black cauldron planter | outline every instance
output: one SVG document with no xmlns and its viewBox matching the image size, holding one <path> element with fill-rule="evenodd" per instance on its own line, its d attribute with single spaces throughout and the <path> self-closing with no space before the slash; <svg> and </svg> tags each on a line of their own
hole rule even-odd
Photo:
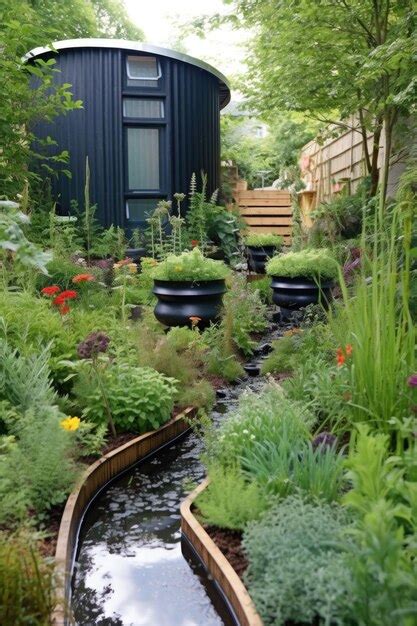
<svg viewBox="0 0 417 626">
<path fill-rule="evenodd" d="M 154 310 L 155 317 L 166 326 L 190 326 L 197 325 L 200 329 L 208 327 L 210 323 L 219 320 L 223 295 L 226 291 L 225 279 L 194 281 L 175 281 L 154 279 L 153 292 L 159 300 Z"/>
<path fill-rule="evenodd" d="M 332 293 L 331 291 L 334 286 L 334 280 L 326 280 L 316 281 L 310 278 L 298 277 L 272 276 L 271 285 L 273 292 L 272 298 L 274 303 L 286 311 L 296 311 L 309 305 L 321 303 L 324 307 L 328 306 L 332 298 Z"/>
<path fill-rule="evenodd" d="M 273 257 L 277 250 L 276 246 L 272 245 L 266 245 L 261 247 L 257 246 L 252 246 L 248 245 L 246 246 L 248 262 L 249 269 L 259 274 L 265 274 L 265 266 L 268 260 Z"/>
</svg>

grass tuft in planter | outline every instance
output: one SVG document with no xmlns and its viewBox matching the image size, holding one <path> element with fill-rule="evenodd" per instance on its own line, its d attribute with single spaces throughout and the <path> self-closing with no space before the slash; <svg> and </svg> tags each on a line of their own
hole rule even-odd
<svg viewBox="0 0 417 626">
<path fill-rule="evenodd" d="M 204 257 L 198 247 L 189 252 L 184 252 L 179 255 L 170 255 L 165 260 L 158 264 L 154 272 L 154 278 L 157 280 L 172 281 L 209 281 L 225 279 L 229 274 L 229 269 L 222 261 L 218 261 Z"/>
<path fill-rule="evenodd" d="M 280 248 L 283 242 L 283 238 L 282 236 L 270 233 L 261 233 L 257 234 L 255 233 L 251 233 L 244 238 L 244 241 L 247 246 L 260 248 L 265 247 L 269 247 Z"/>
</svg>

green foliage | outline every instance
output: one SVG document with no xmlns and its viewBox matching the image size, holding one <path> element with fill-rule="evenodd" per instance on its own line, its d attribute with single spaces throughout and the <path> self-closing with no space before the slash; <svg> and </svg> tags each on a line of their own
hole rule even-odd
<svg viewBox="0 0 417 626">
<path fill-rule="evenodd" d="M 259 295 L 260 300 L 265 304 L 270 305 L 272 304 L 272 297 L 271 280 L 269 276 L 265 276 L 258 279 L 247 283 L 248 291 L 257 291 Z"/>
<path fill-rule="evenodd" d="M 307 503 L 297 496 L 291 496 L 276 505 L 257 522 L 252 523 L 245 531 L 243 543 L 249 562 L 246 578 L 247 587 L 265 625 L 278 626 L 290 622 L 312 624 L 319 617 L 322 624 L 349 624 L 351 598 L 349 594 L 349 570 L 346 564 L 345 551 L 349 543 L 345 533 L 350 524 L 345 513 L 340 507 L 334 505 Z"/>
<path fill-rule="evenodd" d="M 40 538 L 24 529 L 12 534 L 0 532 L 0 623 L 4 626 L 45 626 L 50 623 L 50 617 L 56 603 L 56 599 L 54 590 L 56 583 L 55 569 L 53 560 L 43 558 L 40 552 L 38 542 Z"/>
<path fill-rule="evenodd" d="M 351 296 L 351 290 L 342 279 L 343 305 L 332 320 L 333 331 L 340 345 L 352 344 L 352 354 L 347 371 L 351 388 L 350 419 L 355 422 L 365 421 L 384 433 L 393 430 L 394 425 L 391 420 L 395 416 L 401 420 L 412 415 L 411 406 L 407 391 L 407 379 L 416 369 L 415 353 L 416 333 L 411 320 L 409 308 L 410 280 L 410 225 L 415 208 L 413 204 L 405 206 L 398 206 L 390 213 L 383 215 L 378 214 L 369 233 L 365 231 L 364 236 L 371 235 L 372 249 L 368 251 L 363 244 L 361 272 L 354 287 L 354 297 Z"/>
<path fill-rule="evenodd" d="M 101 456 L 104 447 L 107 439 L 107 424 L 101 424 L 99 425 L 81 420 L 78 428 L 75 432 L 77 444 L 81 447 L 81 452 L 82 456 L 89 455 Z"/>
<path fill-rule="evenodd" d="M 414 31 L 415 7 L 412 1 L 374 2 L 331 0 L 324 4 L 315 0 L 305 0 L 299 3 L 282 2 L 277 6 L 276 0 L 232 0 L 231 9 L 223 20 L 227 20 L 254 33 L 249 45 L 248 68 L 241 80 L 241 90 L 250 98 L 249 105 L 269 120 L 282 111 L 304 112 L 325 124 L 337 122 L 332 134 L 352 126 L 352 115 L 356 116 L 355 122 L 366 143 L 368 135 L 374 133 L 373 149 L 366 150 L 365 164 L 373 179 L 370 194 L 375 195 L 378 176 L 378 159 L 372 158 L 373 151 L 378 154 L 383 123 L 389 152 L 391 147 L 392 132 L 399 120 L 400 114 L 409 114 L 415 105 L 415 84 L 412 61 L 415 44 Z M 385 197 L 387 169 L 390 153 L 382 166 L 382 197 Z M 310 29 L 314 23 L 314 37 Z"/>
<path fill-rule="evenodd" d="M 219 346 L 215 346 L 208 355 L 207 360 L 207 370 L 209 374 L 219 377 L 229 382 L 233 382 L 244 376 L 245 372 L 241 364 L 234 354 L 226 356 L 223 355 Z"/>
<path fill-rule="evenodd" d="M 36 283 L 36 287 L 40 291 L 43 287 L 51 285 L 58 285 L 62 290 L 71 289 L 75 289 L 78 291 L 84 287 L 81 283 L 76 286 L 72 283 L 73 277 L 80 273 L 84 273 L 86 269 L 67 258 L 69 257 L 54 255 L 54 257 L 46 266 L 49 275 L 38 275 Z M 92 272 L 89 267 L 88 272 L 91 273 L 95 273 L 98 277 L 98 272 L 94 270 Z"/>
<path fill-rule="evenodd" d="M 151 367 L 159 372 L 177 380 L 178 393 L 176 400 L 179 407 L 197 406 L 196 407 L 210 406 L 214 399 L 214 391 L 210 383 L 204 379 L 205 371 L 204 363 L 207 347 L 198 331 L 180 327 L 174 327 L 165 335 L 154 330 L 145 322 L 138 330 L 137 344 L 139 353 L 133 357 L 138 364 L 144 367 Z"/>
<path fill-rule="evenodd" d="M 224 341 L 225 345 L 233 343 L 235 347 L 246 355 L 251 355 L 256 344 L 252 337 L 253 334 L 261 332 L 265 330 L 267 326 L 267 306 L 261 301 L 260 294 L 257 290 L 250 289 L 244 277 L 234 273 L 232 277 L 229 291 L 224 295 L 224 316 L 221 325 L 221 329 L 224 335 Z"/>
<path fill-rule="evenodd" d="M 107 398 L 116 429 L 123 432 L 136 432 L 141 433 L 151 429 L 156 429 L 170 418 L 177 390 L 177 381 L 146 367 L 135 367 L 126 363 L 114 363 L 103 370 L 102 375 Z M 75 396 L 83 411 L 83 415 L 90 421 L 100 424 L 107 422 L 107 415 L 100 387 L 97 383 L 96 374 L 90 367 L 88 363 L 81 363 L 74 389 Z"/>
<path fill-rule="evenodd" d="M 220 261 L 217 261 L 204 257 L 201 251 L 196 246 L 192 251 L 183 253 L 177 256 L 170 255 L 155 268 L 154 273 L 154 278 L 161 280 L 176 281 L 191 281 L 214 280 L 224 279 L 229 273 L 227 266 Z"/>
<path fill-rule="evenodd" d="M 267 274 L 271 276 L 294 277 L 304 277 L 317 280 L 324 279 L 330 279 L 334 280 L 338 275 L 338 265 L 328 249 L 325 248 L 321 249 L 307 249 L 296 252 L 290 252 L 276 256 L 269 260 L 266 266 Z"/>
<path fill-rule="evenodd" d="M 267 136 L 263 138 L 253 136 L 257 125 L 264 121 L 245 115 L 239 115 L 221 114 L 222 161 L 230 161 L 238 167 L 239 176 L 247 181 L 250 188 L 259 187 L 261 183 L 260 171 L 267 172 L 265 179 L 266 184 L 270 184 L 279 177 L 281 189 L 294 184 L 299 187 L 299 170 L 298 166 L 299 150 L 315 135 L 309 122 L 282 111 L 269 118 L 269 127 Z"/>
<path fill-rule="evenodd" d="M 16 493 L 24 495 L 28 505 L 35 512 L 37 519 L 42 519 L 47 511 L 64 501 L 77 480 L 78 472 L 73 459 L 73 450 L 74 442 L 70 433 L 64 430 L 60 425 L 60 416 L 56 410 L 45 408 L 41 411 L 34 412 L 30 411 L 15 422 L 10 430 L 17 438 L 17 445 L 10 450 L 0 468 L 1 473 L 0 484 L 4 486 L 7 494 L 12 484 Z"/>
<path fill-rule="evenodd" d="M 46 273 L 46 265 L 50 258 L 50 254 L 42 251 L 39 247 L 29 241 L 26 237 L 23 230 L 24 225 L 29 222 L 29 217 L 12 206 L 7 207 L 0 207 L 0 259 L 2 264 L 3 274 L 3 282 L 7 286 L 7 271 L 13 267 L 17 270 L 27 267 Z"/>
<path fill-rule="evenodd" d="M 308 242 L 310 246 L 318 247 L 322 247 L 326 245 L 332 245 L 340 239 L 351 239 L 360 235 L 362 228 L 362 220 L 365 213 L 367 202 L 363 186 L 353 195 L 343 195 L 339 197 L 335 197 L 331 201 L 320 204 L 311 214 L 313 221 L 313 225 L 308 232 Z"/>
<path fill-rule="evenodd" d="M 321 429 L 333 430 L 338 429 L 345 430 L 350 418 L 350 402 L 352 395 L 346 368 L 329 364 L 328 359 L 312 354 L 300 361 L 292 377 L 284 381 L 282 385 L 289 399 L 305 403 L 314 415 Z"/>
<path fill-rule="evenodd" d="M 209 474 L 211 481 L 208 487 L 200 494 L 195 503 L 203 518 L 204 523 L 235 530 L 242 530 L 248 522 L 258 519 L 267 507 L 267 501 L 259 486 L 255 482 L 247 483 L 239 471 L 230 469 L 213 468 Z"/>
<path fill-rule="evenodd" d="M 218 430 L 214 440 L 208 440 L 206 453 L 208 465 L 216 464 L 226 468 L 240 464 L 243 456 L 249 454 L 257 442 L 270 442 L 271 446 L 278 446 L 283 437 L 283 431 L 291 447 L 297 442 L 309 439 L 309 429 L 314 423 L 312 415 L 302 404 L 287 400 L 281 388 L 276 384 L 271 382 L 260 392 L 245 392 L 240 396 L 238 410 Z"/>
<path fill-rule="evenodd" d="M 246 476 L 255 481 L 269 494 L 285 497 L 292 493 L 305 492 L 306 497 L 316 498 L 331 502 L 338 499 L 340 495 L 343 474 L 342 469 L 342 457 L 332 448 L 318 448 L 314 450 L 310 442 L 306 442 L 298 433 L 293 431 L 291 422 L 287 420 L 286 416 L 282 416 L 279 423 L 279 432 L 274 433 L 275 439 L 271 441 L 267 439 L 255 441 L 249 449 L 243 452 L 241 463 Z"/>
<path fill-rule="evenodd" d="M 223 207 L 208 203 L 205 208 L 205 217 L 207 228 L 207 235 L 210 240 L 220 247 L 229 263 L 237 261 L 239 257 L 239 252 L 237 238 L 239 231 L 241 218 L 240 215 Z"/>
<path fill-rule="evenodd" d="M 415 510 L 416 494 L 415 483 L 404 482 L 400 459 L 389 455 L 389 437 L 381 433 L 371 434 L 366 426 L 360 425 L 347 464 L 353 488 L 345 495 L 345 504 L 356 514 L 356 522 L 352 532 L 355 543 L 348 555 L 352 578 L 351 589 L 352 607 L 358 622 L 372 626 L 388 626 L 394 622 L 406 626 L 415 623 L 417 612 L 415 593 L 417 581 L 417 568 L 414 557 L 417 536 Z M 411 452 L 415 456 L 415 445 Z"/>
<path fill-rule="evenodd" d="M 281 236 L 273 234 L 266 233 L 262 234 L 251 233 L 244 237 L 244 241 L 247 246 L 256 247 L 273 246 L 276 248 L 281 248 L 283 240 Z"/>
<path fill-rule="evenodd" d="M 99 258 L 104 258 L 111 257 L 117 260 L 125 259 L 125 254 L 127 243 L 123 229 L 119 227 L 114 227 L 113 225 L 106 229 L 93 239 L 93 240 L 90 252 L 91 255 Z"/>
<path fill-rule="evenodd" d="M 49 350 L 45 349 L 37 354 L 32 354 L 28 356 L 19 355 L 17 349 L 12 349 L 4 340 L 0 340 L 0 399 L 6 400 L 20 411 L 24 411 L 30 408 L 40 408 L 52 405 L 56 402 L 57 398 L 51 384 L 48 364 L 49 356 Z"/>
<path fill-rule="evenodd" d="M 68 153 L 64 151 L 56 151 L 52 156 L 48 149 L 56 144 L 51 137 L 35 144 L 34 123 L 40 119 L 53 120 L 57 115 L 81 108 L 81 102 L 73 100 L 68 84 L 59 85 L 53 80 L 55 59 L 44 60 L 38 59 L 30 64 L 25 64 L 21 58 L 32 46 L 35 41 L 39 44 L 41 31 L 42 42 L 49 39 L 48 31 L 39 29 L 39 22 L 36 14 L 25 0 L 13 2 L 2 0 L 0 4 L 0 45 L 2 52 L 0 59 L 0 96 L 1 106 L 0 135 L 2 139 L 2 150 L 0 166 L 0 181 L 1 193 L 10 198 L 15 198 L 20 193 L 27 192 L 27 185 L 40 177 L 28 168 L 29 163 L 42 160 L 44 171 L 50 171 L 53 166 L 61 167 L 68 162 Z M 46 156 L 48 150 L 50 157 Z"/>
</svg>

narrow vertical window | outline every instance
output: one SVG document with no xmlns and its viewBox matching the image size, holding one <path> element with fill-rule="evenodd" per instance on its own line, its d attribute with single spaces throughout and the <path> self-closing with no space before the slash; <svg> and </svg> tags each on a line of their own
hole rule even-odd
<svg viewBox="0 0 417 626">
<path fill-rule="evenodd" d="M 128 169 L 128 184 L 129 190 L 158 190 L 160 187 L 160 132 L 158 128 L 141 128 L 131 127 L 127 129 L 127 147 Z"/>
</svg>

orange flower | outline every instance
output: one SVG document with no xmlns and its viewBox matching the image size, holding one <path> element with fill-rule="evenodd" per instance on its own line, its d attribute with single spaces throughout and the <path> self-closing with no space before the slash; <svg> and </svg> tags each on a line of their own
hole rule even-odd
<svg viewBox="0 0 417 626">
<path fill-rule="evenodd" d="M 346 357 L 347 356 L 351 356 L 353 349 L 352 345 L 351 344 L 347 344 L 345 348 Z"/>
<path fill-rule="evenodd" d="M 197 247 L 199 244 L 199 240 L 195 239 L 193 239 L 192 238 L 191 243 L 192 248 Z"/>
<path fill-rule="evenodd" d="M 337 363 L 338 367 L 340 367 L 344 364 L 346 359 L 342 352 L 341 354 L 337 354 Z"/>
<path fill-rule="evenodd" d="M 190 316 L 189 319 L 191 322 L 192 328 L 193 328 L 198 325 L 198 323 L 203 319 L 197 316 Z"/>
<path fill-rule="evenodd" d="M 65 315 L 70 312 L 70 308 L 67 304 L 63 304 L 59 306 L 59 311 L 61 315 Z"/>
<path fill-rule="evenodd" d="M 73 277 L 72 280 L 73 283 L 87 282 L 94 281 L 95 279 L 94 275 L 93 275 L 89 273 L 85 273 L 83 274 L 79 274 Z"/>
</svg>

